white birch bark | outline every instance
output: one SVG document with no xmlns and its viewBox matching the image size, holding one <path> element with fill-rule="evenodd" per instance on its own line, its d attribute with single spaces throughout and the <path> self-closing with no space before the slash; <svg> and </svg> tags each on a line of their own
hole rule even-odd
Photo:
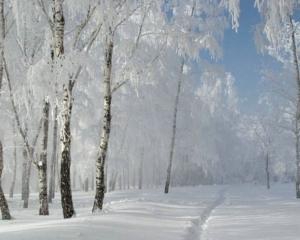
<svg viewBox="0 0 300 240">
<path fill-rule="evenodd" d="M 71 166 L 71 127 L 72 101 L 72 92 L 73 86 L 71 80 L 68 85 L 69 86 L 64 86 L 64 96 L 63 100 L 62 119 L 63 123 L 61 135 L 61 169 L 60 173 L 61 177 L 60 187 L 61 193 L 61 201 L 63 210 L 63 214 L 64 218 L 71 218 L 75 213 L 73 205 L 71 186 L 70 168 Z"/>
<path fill-rule="evenodd" d="M 4 5 L 4 0 L 0 0 L 0 93 L 2 89 L 2 84 L 4 72 L 4 64 L 3 60 L 4 56 L 4 48 L 5 30 L 5 26 Z M 3 148 L 1 140 L 0 141 L 0 207 L 2 215 L 2 219 L 5 220 L 9 220 L 12 218 L 11 217 L 8 205 L 2 188 L 2 184 L 1 180 L 3 168 Z"/>
<path fill-rule="evenodd" d="M 112 98 L 111 91 L 111 82 L 112 64 L 114 44 L 113 41 L 113 35 L 109 33 L 106 40 L 105 60 L 104 71 L 104 92 L 103 111 L 102 128 L 101 137 L 96 164 L 96 190 L 93 208 L 92 211 L 95 212 L 102 210 L 103 206 L 103 202 L 105 193 L 105 176 L 104 171 L 107 154 L 111 125 L 111 102 Z"/>
<path fill-rule="evenodd" d="M 5 23 L 4 6 L 4 0 L 0 0 L 0 90 L 2 89 L 2 85 L 4 72 L 4 49 L 5 31 Z M 0 92 L 1 94 L 1 90 Z"/>
<path fill-rule="evenodd" d="M 12 198 L 13 198 L 15 186 L 17 173 L 17 151 L 16 140 L 14 139 L 13 157 L 14 161 L 13 170 L 13 176 L 11 185 L 10 190 L 9 197 Z M 15 125 L 14 127 L 13 125 L 13 128 L 14 138 L 16 137 Z"/>
<path fill-rule="evenodd" d="M 50 170 L 49 191 L 48 201 L 51 203 L 55 196 L 55 181 L 57 157 L 57 147 L 58 129 L 58 119 L 57 121 L 58 113 L 58 108 L 56 104 L 54 111 L 54 120 L 52 146 L 52 152 Z"/>
<path fill-rule="evenodd" d="M 3 148 L 1 140 L 0 142 L 0 207 L 3 221 L 4 220 L 10 220 L 11 218 L 11 217 L 8 205 L 3 191 L 2 186 L 1 180 L 3 169 Z"/>
<path fill-rule="evenodd" d="M 43 131 L 44 135 L 42 139 L 42 152 L 38 164 L 39 186 L 39 202 L 40 204 L 39 215 L 49 215 L 47 185 L 47 161 L 48 141 L 49 119 L 49 110 L 50 106 L 49 101 L 46 97 L 44 101 L 43 114 Z"/>
<path fill-rule="evenodd" d="M 295 32 L 295 28 L 292 19 L 292 17 L 290 17 L 291 34 L 292 46 L 291 45 L 293 55 L 293 59 L 295 70 L 296 76 L 297 90 L 297 94 L 296 115 L 296 143 L 296 197 L 300 199 L 300 154 L 299 133 L 300 113 L 300 73 L 299 62 L 297 54 L 297 48 Z"/>
<path fill-rule="evenodd" d="M 64 39 L 65 23 L 63 9 L 63 0 L 53 0 L 53 11 L 54 9 L 53 16 L 53 42 L 54 40 L 53 47 L 53 53 L 55 58 L 62 58 L 64 54 Z"/>
<path fill-rule="evenodd" d="M 70 170 L 71 164 L 71 128 L 72 100 L 73 81 L 70 79 L 67 86 L 64 84 L 63 90 L 64 94 L 63 99 L 62 120 L 61 143 L 61 158 L 60 181 L 61 201 L 63 210 L 63 214 L 64 218 L 71 218 L 75 213 L 73 205 L 71 186 Z M 63 0 L 53 0 L 53 41 L 53 50 L 52 57 L 55 61 L 59 59 L 63 59 L 64 55 L 64 39 L 65 23 L 63 9 Z"/>
</svg>

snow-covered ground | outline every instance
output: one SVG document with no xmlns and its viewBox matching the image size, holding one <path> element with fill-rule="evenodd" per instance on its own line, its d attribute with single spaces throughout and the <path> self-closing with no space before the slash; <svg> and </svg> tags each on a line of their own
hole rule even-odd
<svg viewBox="0 0 300 240">
<path fill-rule="evenodd" d="M 172 189 L 171 193 L 167 195 L 163 194 L 161 189 L 153 190 L 118 192 L 108 194 L 106 199 L 105 210 L 102 214 L 92 215 L 91 210 L 93 199 L 93 193 L 74 193 L 74 202 L 77 213 L 75 218 L 63 221 L 59 199 L 55 200 L 50 206 L 50 217 L 40 217 L 37 213 L 37 200 L 32 200 L 28 210 L 22 209 L 22 203 L 17 195 L 15 200 L 9 201 L 15 221 L 0 221 L 0 240 L 34 240 L 38 239 L 53 240 L 59 239 L 110 240 L 125 239 L 138 240 L 143 239 L 148 240 L 175 240 L 179 239 L 192 240 L 231 240 L 250 239 L 257 240 L 261 239 L 268 240 L 295 240 L 300 239 L 300 202 L 294 199 L 293 185 L 278 185 L 268 192 L 264 187 L 249 185 L 241 185 L 237 186 L 209 186 L 181 188 Z M 37 199 L 37 196 L 32 195 L 32 199 Z"/>
</svg>

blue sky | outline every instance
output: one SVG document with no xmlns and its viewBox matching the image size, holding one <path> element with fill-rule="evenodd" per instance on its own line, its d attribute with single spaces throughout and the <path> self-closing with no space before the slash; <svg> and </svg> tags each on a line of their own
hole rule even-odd
<svg viewBox="0 0 300 240">
<path fill-rule="evenodd" d="M 254 0 L 241 0 L 241 6 L 240 26 L 237 33 L 230 29 L 226 31 L 223 43 L 224 54 L 222 62 L 224 64 L 226 71 L 231 72 L 236 80 L 236 85 L 241 101 L 242 109 L 245 111 L 255 111 L 256 105 L 260 92 L 259 90 L 262 84 L 261 81 L 261 72 L 263 68 L 275 66 L 274 60 L 267 56 L 264 56 L 257 52 L 254 40 L 254 31 L 255 25 L 261 21 L 258 11 L 254 7 Z"/>
</svg>

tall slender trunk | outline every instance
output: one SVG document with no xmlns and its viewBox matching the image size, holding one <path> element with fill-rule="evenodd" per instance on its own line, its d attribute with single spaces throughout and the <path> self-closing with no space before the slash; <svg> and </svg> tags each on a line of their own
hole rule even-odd
<svg viewBox="0 0 300 240">
<path fill-rule="evenodd" d="M 54 24 L 53 39 L 54 43 L 53 50 L 53 54 L 52 52 L 54 58 L 62 58 L 64 54 L 64 37 L 65 23 L 63 9 L 63 0 L 53 0 L 54 7 L 53 8 L 53 20 Z"/>
<path fill-rule="evenodd" d="M 13 154 L 14 163 L 13 168 L 13 176 L 11 185 L 10 190 L 9 197 L 12 198 L 13 198 L 15 186 L 16 181 L 17 169 L 17 151 L 16 140 L 14 139 L 14 143 Z M 15 126 L 13 127 L 14 131 L 14 137 L 15 138 L 16 137 L 15 130 Z"/>
<path fill-rule="evenodd" d="M 300 148 L 299 141 L 299 133 L 300 113 L 300 73 L 299 62 L 297 52 L 297 48 L 295 32 L 295 29 L 292 18 L 290 15 L 290 22 L 292 33 L 291 31 L 292 47 L 293 58 L 296 75 L 297 91 L 296 120 L 296 172 L 296 197 L 300 199 L 300 157 L 299 150 L 300 152 L 299 146 Z"/>
<path fill-rule="evenodd" d="M 38 163 L 39 186 L 39 200 L 40 204 L 39 215 L 49 215 L 48 201 L 47 190 L 47 160 L 48 142 L 49 120 L 49 107 L 50 109 L 49 101 L 46 97 L 44 101 L 43 114 L 43 131 L 44 135 L 42 141 L 42 152 L 40 156 L 40 159 Z"/>
<path fill-rule="evenodd" d="M 5 31 L 5 22 L 4 5 L 4 0 L 0 0 L 0 92 L 1 94 L 3 80 L 4 70 L 4 49 Z"/>
<path fill-rule="evenodd" d="M 48 197 L 49 203 L 52 203 L 52 199 L 54 199 L 55 195 L 55 178 L 56 172 L 57 154 L 57 147 L 58 129 L 58 118 L 57 120 L 58 114 L 58 107 L 59 106 L 55 105 L 54 114 L 54 118 L 53 135 L 52 152 L 50 170 L 49 191 L 49 195 Z"/>
<path fill-rule="evenodd" d="M 2 217 L 3 220 L 10 220 L 11 218 L 11 217 L 8 205 L 3 191 L 2 186 L 1 180 L 3 168 L 3 148 L 1 140 L 0 142 L 0 205 Z"/>
<path fill-rule="evenodd" d="M 71 160 L 71 124 L 72 104 L 73 106 L 72 97 L 72 92 L 73 86 L 70 80 L 68 86 L 64 86 L 64 91 L 63 108 L 62 117 L 63 125 L 62 123 L 61 144 L 62 148 L 61 153 L 61 180 L 60 184 L 61 192 L 61 198 L 63 213 L 64 218 L 71 218 L 75 213 L 73 205 L 71 186 L 71 178 L 70 174 Z"/>
<path fill-rule="evenodd" d="M 109 181 L 110 181 L 108 173 L 108 162 L 106 162 L 105 165 L 104 175 L 105 189 L 105 193 L 109 192 L 110 188 L 110 186 Z"/>
<path fill-rule="evenodd" d="M 267 151 L 266 156 L 266 164 L 265 168 L 266 174 L 266 179 L 267 189 L 270 189 L 270 177 L 269 164 L 270 166 L 269 162 L 270 164 L 269 158 L 269 154 Z"/>
<path fill-rule="evenodd" d="M 4 4 L 4 0 L 0 0 L 0 92 L 1 94 L 4 69 L 4 49 L 5 29 L 5 25 Z M 3 148 L 1 140 L 0 143 L 0 206 L 3 220 L 9 220 L 12 218 L 11 217 L 8 205 L 2 188 L 2 184 L 1 180 L 3 168 Z"/>
<path fill-rule="evenodd" d="M 89 179 L 90 178 L 86 177 L 84 183 L 84 191 L 87 192 L 89 191 Z"/>
<path fill-rule="evenodd" d="M 127 173 L 127 189 L 130 189 L 130 163 L 128 159 Z"/>
<path fill-rule="evenodd" d="M 92 171 L 91 184 L 91 189 L 93 192 L 95 184 L 95 178 L 94 177 L 95 173 L 94 175 L 94 170 Z"/>
<path fill-rule="evenodd" d="M 296 197 L 299 198 L 300 198 L 300 140 L 299 135 L 300 137 L 299 130 L 299 123 L 296 119 L 295 139 L 296 141 L 295 145 L 296 153 Z"/>
<path fill-rule="evenodd" d="M 171 180 L 171 175 L 173 159 L 175 144 L 176 137 L 177 123 L 177 116 L 178 110 L 179 100 L 183 78 L 183 73 L 184 61 L 183 59 L 181 64 L 180 71 L 180 76 L 178 81 L 177 92 L 175 100 L 174 112 L 173 119 L 172 133 L 171 144 L 170 149 L 169 162 L 167 170 L 167 175 L 164 192 L 167 194 L 169 192 L 169 188 Z"/>
<path fill-rule="evenodd" d="M 71 178 L 70 174 L 71 160 L 71 119 L 73 99 L 72 98 L 73 84 L 71 79 L 70 79 L 67 86 L 64 84 L 63 90 L 64 94 L 63 99 L 62 122 L 61 143 L 61 158 L 60 181 L 61 201 L 62 205 L 63 213 L 64 218 L 71 218 L 75 213 L 73 205 L 71 186 Z M 54 59 L 62 59 L 64 55 L 64 39 L 65 23 L 63 9 L 63 0 L 53 0 L 54 4 L 53 11 L 54 32 L 53 37 L 54 44 L 53 51 L 52 55 Z"/>
<path fill-rule="evenodd" d="M 144 165 L 143 167 L 144 157 L 144 149 L 142 149 L 140 164 L 139 169 L 139 178 L 138 189 L 142 190 L 141 189 L 143 188 L 143 169 Z"/>
<path fill-rule="evenodd" d="M 100 144 L 98 152 L 98 155 L 96 163 L 96 190 L 94 203 L 92 211 L 95 212 L 103 209 L 103 203 L 105 192 L 105 178 L 104 174 L 105 162 L 107 154 L 111 125 L 111 103 L 112 99 L 111 90 L 111 84 L 112 62 L 114 45 L 113 41 L 113 37 L 112 35 L 108 37 L 106 44 L 105 57 L 104 82 L 104 104 L 103 111 L 104 111 L 102 123 L 102 130 Z"/>
<path fill-rule="evenodd" d="M 33 153 L 34 154 L 32 147 L 31 149 L 30 147 L 30 152 L 28 153 L 27 151 L 27 157 L 29 154 L 29 157 L 25 167 L 25 171 L 24 188 L 24 197 L 23 208 L 28 208 L 29 203 L 30 187 L 30 180 L 32 164 L 32 159 L 34 159 Z"/>
<path fill-rule="evenodd" d="M 21 197 L 23 201 L 25 198 L 25 194 L 26 184 L 25 180 L 26 176 L 26 172 L 28 160 L 27 152 L 25 148 L 25 147 L 24 145 L 22 153 L 23 158 L 22 171 L 22 182 Z"/>
</svg>

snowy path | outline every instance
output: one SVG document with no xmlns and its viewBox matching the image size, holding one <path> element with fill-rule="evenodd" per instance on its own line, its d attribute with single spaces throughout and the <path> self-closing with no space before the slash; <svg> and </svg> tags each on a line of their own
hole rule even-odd
<svg viewBox="0 0 300 240">
<path fill-rule="evenodd" d="M 294 185 L 287 185 L 275 186 L 268 192 L 264 187 L 240 186 L 230 187 L 226 194 L 226 198 L 223 204 L 218 206 L 213 212 L 207 222 L 206 228 L 203 232 L 201 240 L 288 240 L 300 240 L 300 201 L 295 199 L 294 190 Z"/>
<path fill-rule="evenodd" d="M 204 232 L 207 226 L 207 222 L 213 211 L 216 208 L 221 204 L 222 204 L 225 199 L 224 195 L 225 191 L 226 190 L 221 189 L 218 194 L 217 198 L 203 210 L 200 213 L 200 214 L 199 218 L 196 219 L 191 221 L 192 226 L 190 227 L 186 240 L 201 240 L 203 232 Z"/>
<path fill-rule="evenodd" d="M 171 193 L 167 195 L 163 194 L 161 189 L 140 191 L 116 192 L 107 195 L 105 207 L 105 212 L 100 215 L 90 215 L 93 198 L 93 193 L 74 193 L 74 202 L 77 212 L 77 216 L 69 220 L 63 220 L 59 200 L 50 205 L 50 217 L 41 217 L 37 215 L 37 196 L 32 196 L 29 210 L 22 209 L 22 202 L 17 199 L 10 201 L 13 215 L 16 219 L 8 222 L 0 221 L 0 240 L 104 240 L 208 240 L 300 240 L 300 202 L 294 199 L 294 185 L 286 185 L 276 186 L 269 193 L 264 187 L 249 185 L 240 186 L 228 186 L 224 192 L 223 187 L 213 186 L 181 188 L 172 189 Z"/>
<path fill-rule="evenodd" d="M 9 203 L 13 209 L 13 214 L 16 220 L 9 222 L 0 221 L 0 240 L 33 240 L 37 239 L 52 240 L 60 239 L 91 240 L 116 240 L 125 239 L 138 240 L 142 239 L 149 240 L 159 239 L 168 240 L 194 240 L 191 230 L 196 230 L 195 223 L 199 226 L 213 207 L 211 203 L 215 203 L 219 202 L 220 198 L 219 194 L 221 187 L 213 186 L 215 187 L 197 187 L 172 189 L 171 193 L 167 195 L 163 194 L 161 190 L 156 190 L 121 192 L 115 192 L 108 195 L 104 213 L 100 215 L 94 216 L 90 214 L 93 197 L 93 193 L 75 193 L 74 197 L 77 214 L 76 218 L 69 220 L 62 220 L 59 199 L 51 205 L 49 217 L 39 217 L 37 214 L 37 200 L 31 202 L 31 208 L 27 210 L 21 209 L 21 201 L 15 200 Z M 201 214 L 201 220 L 198 219 Z"/>
</svg>

